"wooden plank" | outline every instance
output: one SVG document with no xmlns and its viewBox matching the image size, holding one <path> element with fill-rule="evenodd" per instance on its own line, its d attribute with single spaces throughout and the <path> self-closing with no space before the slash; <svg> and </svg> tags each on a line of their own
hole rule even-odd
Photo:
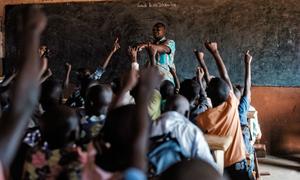
<svg viewBox="0 0 300 180">
<path fill-rule="evenodd" d="M 229 146 L 230 145 L 232 141 L 232 137 L 231 136 L 227 136 L 221 137 L 222 136 L 211 135 L 205 134 L 205 138 L 211 150 L 221 150 L 226 151 Z"/>
</svg>

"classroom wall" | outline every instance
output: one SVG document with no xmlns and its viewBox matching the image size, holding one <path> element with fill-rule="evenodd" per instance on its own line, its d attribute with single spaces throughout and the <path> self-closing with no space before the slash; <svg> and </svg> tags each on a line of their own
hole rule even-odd
<svg viewBox="0 0 300 180">
<path fill-rule="evenodd" d="M 300 152 L 300 88 L 280 87 L 252 87 L 252 105 L 257 109 L 262 131 L 263 133 L 262 142 L 267 144 L 268 150 L 270 154 L 283 153 Z"/>
<path fill-rule="evenodd" d="M 300 118 L 300 88 L 296 87 L 292 88 L 286 87 L 252 87 L 252 103 L 256 108 L 259 112 L 259 117 L 263 134 L 262 142 L 267 144 L 268 150 L 270 152 L 276 153 L 283 150 L 287 152 L 300 151 L 299 145 L 300 143 L 298 139 L 299 135 L 297 129 L 300 128 L 299 124 Z M 5 5 L 10 4 L 33 3 L 45 3 L 68 2 L 75 2 L 96 1 L 94 0 L 5 0 L 0 2 L 0 21 L 3 26 L 4 9 Z M 0 32 L 4 29 L 1 25 Z"/>
</svg>

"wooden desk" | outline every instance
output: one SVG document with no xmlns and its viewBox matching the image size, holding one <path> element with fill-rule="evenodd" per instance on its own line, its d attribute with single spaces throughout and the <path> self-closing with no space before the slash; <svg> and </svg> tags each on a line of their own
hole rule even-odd
<svg viewBox="0 0 300 180">
<path fill-rule="evenodd" d="M 217 164 L 220 169 L 221 173 L 223 173 L 224 167 L 224 154 L 226 150 L 227 150 L 230 145 L 232 141 L 232 137 L 228 136 L 223 137 L 214 135 L 210 135 L 206 134 L 205 137 L 206 140 L 209 146 L 211 151 L 212 151 L 214 158 Z"/>
</svg>

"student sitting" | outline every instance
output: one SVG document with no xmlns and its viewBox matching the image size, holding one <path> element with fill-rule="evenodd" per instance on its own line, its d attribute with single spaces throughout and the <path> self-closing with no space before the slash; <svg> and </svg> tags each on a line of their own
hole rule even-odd
<svg viewBox="0 0 300 180">
<path fill-rule="evenodd" d="M 42 117 L 41 124 L 41 134 L 43 143 L 31 149 L 28 154 L 24 166 L 23 179 L 45 179 L 49 178 L 58 179 L 60 178 L 65 179 L 73 178 L 80 179 L 81 173 L 81 165 L 77 151 L 75 143 L 78 137 L 79 133 L 79 121 L 78 117 L 75 112 L 71 109 L 67 107 L 61 105 L 44 113 Z"/>
<path fill-rule="evenodd" d="M 85 107 L 85 111 L 83 116 L 80 121 L 81 128 L 81 132 L 80 136 L 81 140 L 81 143 L 85 144 L 89 142 L 92 138 L 97 136 L 104 125 L 109 106 L 110 106 L 112 99 L 112 91 L 110 87 L 111 86 L 100 84 L 102 85 L 95 85 L 89 88 L 88 92 L 87 93 Z"/>
<path fill-rule="evenodd" d="M 206 94 L 205 90 L 204 90 L 202 82 L 203 82 L 204 73 L 202 68 L 197 68 L 197 80 L 192 79 L 188 79 L 184 80 L 181 84 L 181 88 L 179 92 L 179 93 L 185 97 L 186 97 L 189 102 L 190 106 L 190 110 L 191 110 L 189 118 L 193 123 L 195 123 L 195 119 L 199 114 L 204 112 L 209 108 L 211 107 Z"/>
<path fill-rule="evenodd" d="M 201 114 L 196 118 L 196 122 L 198 126 L 202 129 L 204 133 L 216 135 L 221 136 L 230 136 L 234 139 L 231 144 L 224 154 L 224 165 L 225 169 L 228 173 L 231 179 L 249 179 L 245 152 L 245 148 L 243 140 L 239 117 L 238 108 L 239 103 L 238 100 L 233 93 L 232 85 L 225 66 L 219 52 L 217 47 L 217 43 L 213 42 L 206 42 L 205 45 L 210 52 L 211 52 L 215 59 L 221 78 L 215 78 L 211 79 L 208 85 L 207 92 L 208 96 L 212 102 L 213 108 L 209 109 L 205 112 Z"/>
<path fill-rule="evenodd" d="M 120 47 L 118 40 L 118 38 L 117 38 L 114 43 L 113 47 L 110 53 L 104 62 L 100 63 L 94 73 L 91 73 L 89 69 L 87 68 L 82 68 L 78 69 L 77 76 L 77 78 L 80 83 L 80 88 L 77 88 L 68 99 L 65 104 L 71 107 L 75 107 L 79 108 L 80 107 L 84 107 L 85 99 L 85 98 L 87 87 L 91 81 L 95 80 L 99 80 L 105 71 L 106 68 L 112 56 Z"/>
<path fill-rule="evenodd" d="M 243 91 L 239 91 L 240 93 L 236 93 L 236 95 L 239 100 L 239 104 L 238 108 L 240 120 L 240 123 L 242 130 L 243 137 L 246 149 L 247 154 L 250 160 L 249 171 L 249 177 L 254 180 L 253 174 L 252 174 L 254 170 L 254 149 L 252 145 L 251 144 L 251 136 L 249 124 L 247 115 L 250 107 L 251 95 L 251 65 L 252 57 L 249 53 L 249 51 L 248 50 L 245 54 L 244 63 L 245 61 L 245 73 L 244 88 L 240 88 L 238 89 L 243 89 Z M 237 95 L 241 94 L 241 96 Z"/>
<path fill-rule="evenodd" d="M 167 100 L 165 111 L 157 120 L 152 122 L 150 137 L 154 137 L 159 136 L 166 134 L 171 133 L 171 136 L 176 138 L 187 154 L 187 158 L 191 158 L 202 159 L 206 161 L 213 166 L 216 167 L 215 163 L 212 156 L 210 152 L 209 146 L 204 138 L 203 133 L 194 124 L 190 122 L 188 118 L 189 114 L 189 102 L 183 96 L 179 95 L 175 95 Z"/>
</svg>

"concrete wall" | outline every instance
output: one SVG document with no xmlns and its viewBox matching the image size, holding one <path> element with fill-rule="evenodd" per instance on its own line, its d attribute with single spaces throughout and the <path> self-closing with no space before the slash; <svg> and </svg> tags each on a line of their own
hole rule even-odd
<svg viewBox="0 0 300 180">
<path fill-rule="evenodd" d="M 300 118 L 300 88 L 278 87 L 252 87 L 252 103 L 259 113 L 259 117 L 263 134 L 262 142 L 267 144 L 269 151 L 277 152 L 283 150 L 287 152 L 291 152 L 300 151 L 299 144 L 300 144 L 299 140 Z M 4 7 L 8 4 L 35 3 L 44 3 L 67 2 L 77 2 L 92 1 L 90 0 L 5 0 L 0 2 L 0 16 L 1 26 L 3 23 Z M 2 32 L 3 27 L 0 29 Z"/>
</svg>

